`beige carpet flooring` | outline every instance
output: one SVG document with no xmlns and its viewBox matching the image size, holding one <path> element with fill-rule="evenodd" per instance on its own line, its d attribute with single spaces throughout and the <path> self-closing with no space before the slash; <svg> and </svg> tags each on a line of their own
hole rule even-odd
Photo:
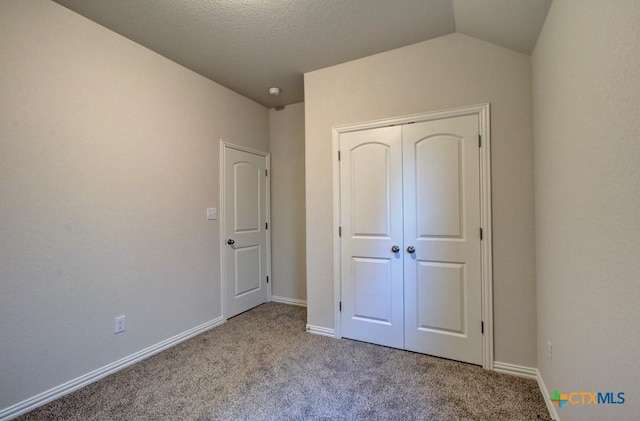
<svg viewBox="0 0 640 421">
<path fill-rule="evenodd" d="M 18 420 L 413 420 L 550 420 L 544 400 L 535 381 L 484 370 L 480 367 L 344 339 L 340 340 L 305 333 L 305 309 L 276 303 L 267 303 L 232 319 L 220 326 L 22 416 Z"/>
</svg>

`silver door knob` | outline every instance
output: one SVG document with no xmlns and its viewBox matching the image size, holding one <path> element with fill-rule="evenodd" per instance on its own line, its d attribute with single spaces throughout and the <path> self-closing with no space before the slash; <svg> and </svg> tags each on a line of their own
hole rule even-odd
<svg viewBox="0 0 640 421">
<path fill-rule="evenodd" d="M 412 254 L 416 251 L 415 250 L 414 246 L 410 246 L 407 248 L 407 252 L 411 254 Z"/>
<path fill-rule="evenodd" d="M 236 242 L 232 239 L 228 239 L 227 244 L 230 245 L 234 245 L 235 243 Z"/>
<path fill-rule="evenodd" d="M 392 245 L 391 251 L 394 253 L 398 253 L 400 250 L 399 246 L 395 245 L 393 247 Z"/>
</svg>

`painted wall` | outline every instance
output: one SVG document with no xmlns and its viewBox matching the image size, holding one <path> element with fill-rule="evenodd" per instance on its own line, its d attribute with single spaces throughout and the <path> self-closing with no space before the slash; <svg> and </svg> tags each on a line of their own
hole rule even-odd
<svg viewBox="0 0 640 421">
<path fill-rule="evenodd" d="M 554 1 L 532 57 L 534 110 L 535 194 L 538 318 L 538 366 L 549 391 L 558 390 L 563 393 L 579 391 L 627 392 L 625 405 L 569 405 L 557 410 L 562 420 L 636 420 L 640 411 L 640 311 L 640 155 L 640 80 L 640 3 L 635 0 L 618 0 L 611 2 L 564 0 Z M 546 342 L 551 341 L 553 358 L 551 364 L 546 358 Z"/>
<path fill-rule="evenodd" d="M 533 166 L 530 57 L 460 34 L 453 34 L 351 62 L 305 74 L 307 255 L 308 324 L 333 329 L 332 186 L 332 127 L 384 118 L 439 110 L 487 102 L 491 103 L 492 155 L 495 357 L 496 361 L 532 367 L 536 365 L 536 334 L 533 205 Z"/>
<path fill-rule="evenodd" d="M 306 301 L 305 206 L 305 187 L 304 108 L 304 102 L 286 106 L 284 110 L 277 111 L 273 109 L 269 110 L 271 165 L 271 219 L 272 229 L 271 233 L 272 251 L 272 295 L 276 300 L 287 299 Z"/>
<path fill-rule="evenodd" d="M 4 408 L 220 316 L 219 221 L 206 221 L 206 207 L 219 207 L 219 142 L 220 138 L 261 150 L 269 150 L 268 110 L 52 2 L 39 0 L 4 0 L 0 2 L 0 344 L 0 408 Z M 127 315 L 127 332 L 113 335 L 114 316 Z"/>
</svg>

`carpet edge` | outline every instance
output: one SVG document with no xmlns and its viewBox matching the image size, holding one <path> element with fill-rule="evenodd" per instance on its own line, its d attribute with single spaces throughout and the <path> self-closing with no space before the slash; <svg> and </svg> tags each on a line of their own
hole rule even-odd
<svg viewBox="0 0 640 421">
<path fill-rule="evenodd" d="M 506 363 L 495 361 L 493 369 L 494 371 L 502 373 L 536 380 L 541 393 L 545 402 L 548 411 L 552 419 L 556 421 L 560 421 L 556 408 L 551 402 L 548 397 L 550 396 L 540 372 L 537 368 L 529 367 Z"/>
</svg>

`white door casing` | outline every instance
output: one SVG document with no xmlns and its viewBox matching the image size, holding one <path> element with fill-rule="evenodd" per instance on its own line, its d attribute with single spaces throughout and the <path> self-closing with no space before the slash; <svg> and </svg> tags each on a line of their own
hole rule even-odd
<svg viewBox="0 0 640 421">
<path fill-rule="evenodd" d="M 221 142 L 221 248 L 222 298 L 223 318 L 227 319 L 268 301 L 270 293 L 267 278 L 269 274 L 268 207 L 268 154 Z"/>
<path fill-rule="evenodd" d="M 336 157 L 341 151 L 342 161 L 334 160 L 334 257 L 335 337 L 353 337 L 347 325 L 351 317 L 350 303 L 344 302 L 352 288 L 346 269 L 344 248 L 350 246 L 345 222 L 347 218 L 344 202 L 352 193 L 345 194 L 345 181 L 340 178 L 345 169 L 345 140 L 354 137 L 356 132 L 386 127 L 403 130 L 404 144 L 403 158 L 404 207 L 402 216 L 404 231 L 399 241 L 403 260 L 404 322 L 403 348 L 479 364 L 488 369 L 493 368 L 490 159 L 489 103 L 425 114 L 402 117 L 334 128 L 333 146 Z M 463 128 L 454 130 L 443 120 L 457 118 Z M 435 198 L 439 198 L 440 207 L 431 206 L 423 212 L 418 211 Z M 439 292 L 440 299 L 426 306 L 430 299 L 429 290 Z M 416 253 L 407 253 L 406 248 L 411 245 L 416 249 Z M 481 242 L 479 228 L 483 228 L 484 238 Z M 374 339 L 360 339 L 372 342 L 383 343 Z M 342 227 L 342 238 L 337 234 Z M 394 141 L 386 140 L 392 146 Z M 368 135 L 371 140 L 373 130 Z"/>
<path fill-rule="evenodd" d="M 343 304 L 342 319 L 343 335 L 350 338 L 398 348 L 403 348 L 403 293 L 401 252 L 391 252 L 392 246 L 402 246 L 402 163 L 400 138 L 401 130 L 399 126 L 344 133 L 340 138 L 342 159 L 341 196 L 342 243 L 343 249 L 341 267 L 343 282 L 342 300 Z"/>
</svg>

